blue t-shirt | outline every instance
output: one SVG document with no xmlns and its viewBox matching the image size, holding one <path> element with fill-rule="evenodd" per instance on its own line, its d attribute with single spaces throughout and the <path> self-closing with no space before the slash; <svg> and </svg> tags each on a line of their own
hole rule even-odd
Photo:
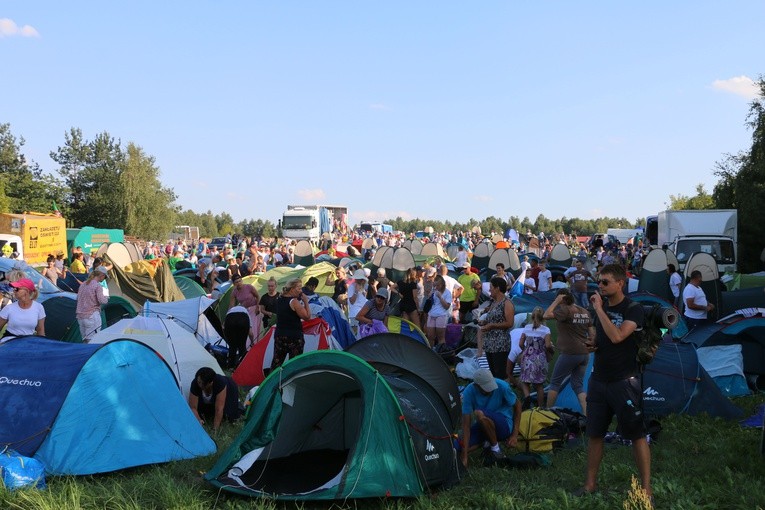
<svg viewBox="0 0 765 510">
<path fill-rule="evenodd" d="M 489 395 L 484 395 L 480 390 L 475 383 L 469 384 L 462 393 L 462 414 L 471 414 L 476 410 L 483 410 L 496 412 L 502 414 L 506 419 L 509 430 L 513 431 L 513 422 L 514 408 L 517 398 L 510 386 L 506 381 L 494 378 L 499 387 Z"/>
</svg>

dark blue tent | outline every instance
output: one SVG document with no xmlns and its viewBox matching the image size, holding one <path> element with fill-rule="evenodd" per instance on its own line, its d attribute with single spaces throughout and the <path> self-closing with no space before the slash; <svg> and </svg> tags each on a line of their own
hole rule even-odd
<svg viewBox="0 0 765 510">
<path fill-rule="evenodd" d="M 739 418 L 742 414 L 742 410 L 736 407 L 721 391 L 699 362 L 695 346 L 689 343 L 662 343 L 652 363 L 646 366 L 643 378 L 643 391 L 644 411 L 647 416 L 663 416 L 674 413 L 696 415 L 704 413 L 709 415 L 730 419 Z"/>
<path fill-rule="evenodd" d="M 107 472 L 134 466 L 191 458 L 215 453 L 216 447 L 194 416 L 182 395 L 168 366 L 153 350 L 136 341 L 120 340 L 101 345 L 65 343 L 37 337 L 20 337 L 0 345 L 0 450 L 7 447 L 40 460 L 48 473 L 74 475 Z"/>
<path fill-rule="evenodd" d="M 695 346 L 680 342 L 678 343 L 662 343 L 652 362 L 645 367 L 642 381 L 644 412 L 647 417 L 655 416 L 660 417 L 675 413 L 695 415 L 703 413 L 728 419 L 739 417 L 742 413 L 721 391 L 699 362 Z M 578 401 L 566 381 L 555 404 L 560 407 L 567 407 L 577 411 L 581 411 Z M 589 366 L 585 379 L 585 388 L 591 372 Z"/>
</svg>

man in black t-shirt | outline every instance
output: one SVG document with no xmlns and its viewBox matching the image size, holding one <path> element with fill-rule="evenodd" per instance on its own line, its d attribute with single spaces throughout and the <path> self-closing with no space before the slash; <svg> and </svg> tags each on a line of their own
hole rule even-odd
<svg viewBox="0 0 765 510">
<path fill-rule="evenodd" d="M 603 455 L 604 437 L 614 416 L 617 417 L 618 431 L 622 437 L 631 441 L 643 488 L 648 496 L 653 497 L 650 482 L 650 451 L 645 435 L 642 410 L 642 389 L 639 366 L 636 359 L 638 348 L 634 333 L 643 327 L 644 318 L 642 306 L 634 305 L 624 294 L 627 277 L 624 268 L 617 264 L 608 264 L 599 273 L 599 293 L 594 294 L 591 299 L 595 315 L 596 341 L 588 346 L 596 353 L 587 393 L 587 419 L 588 457 L 586 479 L 581 493 L 595 492 L 597 488 L 597 474 Z"/>
</svg>

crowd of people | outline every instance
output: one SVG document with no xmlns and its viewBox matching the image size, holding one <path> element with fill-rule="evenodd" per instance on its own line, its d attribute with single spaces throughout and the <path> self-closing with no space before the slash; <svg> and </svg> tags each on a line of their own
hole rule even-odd
<svg viewBox="0 0 765 510">
<path fill-rule="evenodd" d="M 643 488 L 650 494 L 650 455 L 642 429 L 631 405 L 638 407 L 642 397 L 633 380 L 637 377 L 635 331 L 642 327 L 643 317 L 624 294 L 628 275 L 638 270 L 645 253 L 641 246 L 603 245 L 591 247 L 571 243 L 572 267 L 554 277 L 547 264 L 553 245 L 572 241 L 562 234 L 546 238 L 527 235 L 524 242 L 503 241 L 508 248 L 519 250 L 521 269 L 516 279 L 502 264 L 497 264 L 493 276 L 485 283 L 470 262 L 470 252 L 489 238 L 460 232 L 451 235 L 435 234 L 429 240 L 442 243 L 460 243 L 452 263 L 435 256 L 428 263 L 408 269 L 401 280 L 392 282 L 384 267 L 373 273 L 359 264 L 338 268 L 323 281 L 332 288 L 332 297 L 359 336 L 375 331 L 375 325 L 387 326 L 389 316 L 394 312 L 423 329 L 432 347 L 444 344 L 449 323 L 478 323 L 477 355 L 486 358 L 489 369 L 480 369 L 463 393 L 462 463 L 468 465 L 467 451 L 483 446 L 488 456 L 501 457 L 500 441 L 512 447 L 517 443 L 521 401 L 515 396 L 514 386 L 527 398 L 535 390 L 537 407 L 553 407 L 564 380 L 569 378 L 588 422 L 588 464 L 582 494 L 597 489 L 597 474 L 603 453 L 603 437 L 613 416 L 617 417 L 622 435 L 632 442 Z M 244 276 L 264 272 L 270 267 L 294 263 L 294 242 L 230 235 L 222 246 L 211 245 L 202 238 L 197 244 L 147 242 L 143 250 L 144 259 L 164 258 L 172 270 L 187 269 L 193 271 L 193 278 L 209 292 L 229 280 L 232 286 L 224 326 L 231 368 L 235 366 L 270 324 L 276 324 L 272 369 L 304 351 L 302 321 L 311 318 L 309 299 L 320 283 L 318 279 L 292 280 L 280 290 L 273 278 L 267 282 L 267 292 L 261 295 L 253 285 L 244 283 Z M 75 248 L 68 267 L 62 254 L 51 255 L 41 274 L 54 284 L 68 272 L 87 276 L 78 288 L 77 317 L 85 342 L 101 329 L 100 308 L 108 299 L 108 268 L 100 259 Z M 228 378 L 201 369 L 192 385 L 189 403 L 201 423 L 211 423 L 216 431 L 224 418 L 233 419 L 239 415 L 232 398 L 238 391 Z M 21 278 L 11 284 L 16 300 L 0 312 L 0 327 L 7 324 L 6 335 L 44 334 L 44 309 L 34 300 L 37 289 L 29 279 Z M 702 320 L 713 305 L 706 302 L 699 286 L 701 276 L 694 273 L 681 295 L 676 268 L 668 267 L 670 285 L 677 303 L 684 303 L 690 325 Z M 547 309 L 536 308 L 523 326 L 515 327 L 515 308 L 510 297 L 523 293 L 557 291 L 557 296 Z M 372 260 L 374 247 L 355 251 L 351 244 L 356 235 L 344 239 L 339 234 L 325 246 L 331 256 L 340 244 L 363 260 Z M 400 246 L 409 236 L 376 233 L 374 246 Z M 594 351 L 596 362 L 589 389 L 585 392 L 583 381 L 589 357 Z M 549 362 L 556 349 L 558 354 L 546 396 L 544 389 Z M 555 346 L 545 320 L 555 320 L 558 332 Z M 600 292 L 590 297 L 587 284 L 597 282 Z M 512 375 L 516 365 L 520 366 L 519 381 Z"/>
</svg>

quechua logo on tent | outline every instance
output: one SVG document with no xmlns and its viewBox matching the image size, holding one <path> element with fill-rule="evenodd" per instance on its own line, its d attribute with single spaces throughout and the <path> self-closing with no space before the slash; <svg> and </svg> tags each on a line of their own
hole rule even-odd
<svg viewBox="0 0 765 510">
<path fill-rule="evenodd" d="M 38 380 L 20 379 L 12 379 L 6 376 L 0 376 L 0 385 L 10 385 L 23 386 L 40 387 L 42 386 L 42 382 Z"/>
<path fill-rule="evenodd" d="M 440 455 L 437 453 L 432 453 L 436 449 L 434 445 L 428 440 L 426 440 L 426 445 L 425 447 L 426 451 L 431 452 L 430 454 L 424 456 L 425 460 L 425 461 L 429 461 L 436 460 L 440 458 Z"/>
<path fill-rule="evenodd" d="M 662 402 L 666 400 L 665 398 L 661 396 L 659 392 L 650 386 L 643 391 L 643 400 L 649 401 L 653 401 Z"/>
</svg>

